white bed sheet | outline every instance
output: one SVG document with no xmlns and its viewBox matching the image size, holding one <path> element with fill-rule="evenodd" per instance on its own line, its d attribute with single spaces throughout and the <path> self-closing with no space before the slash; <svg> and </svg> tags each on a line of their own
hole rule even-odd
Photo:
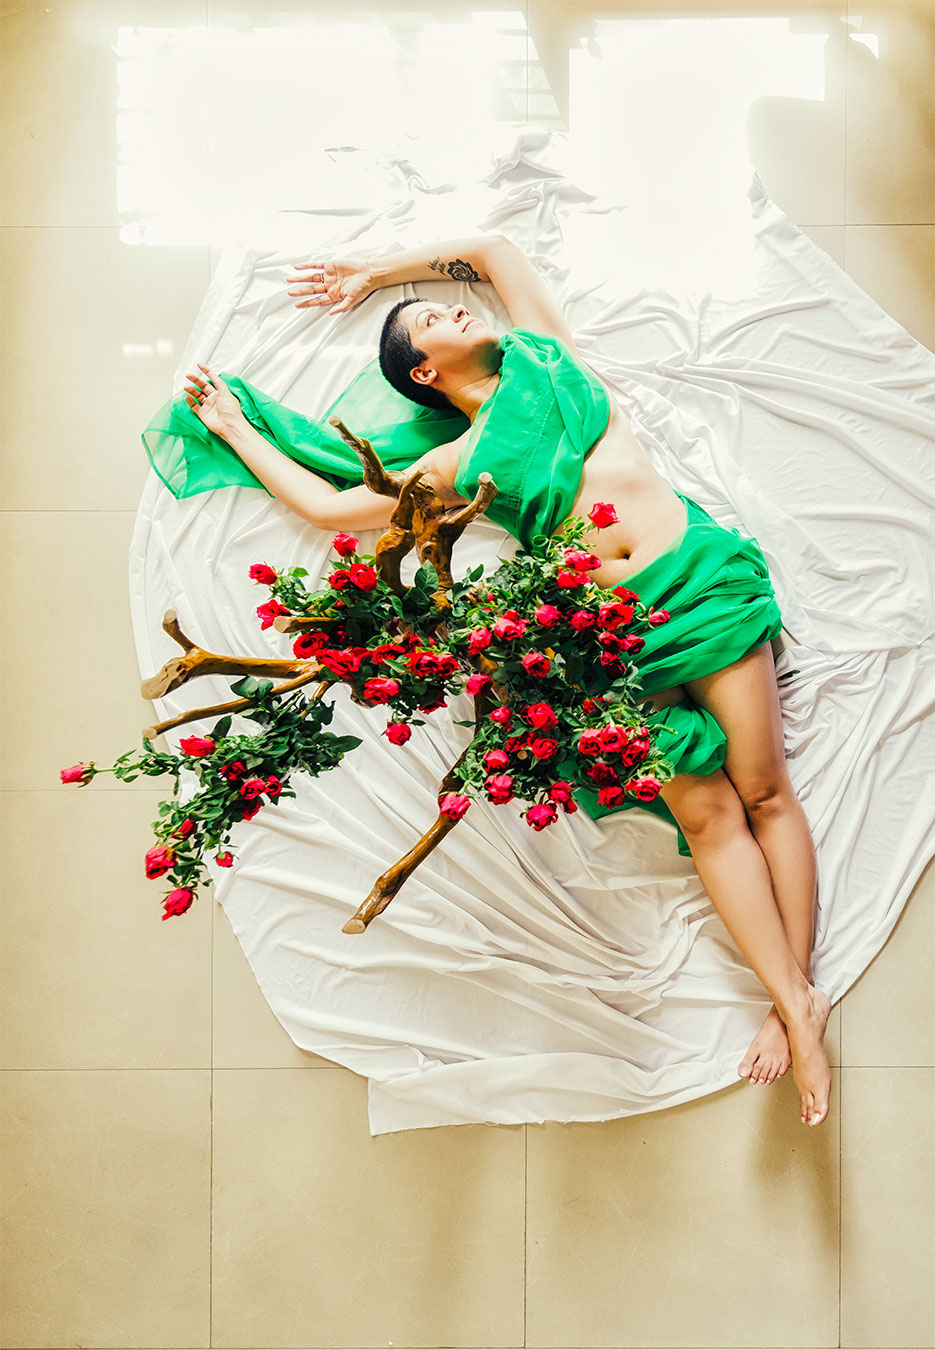
<svg viewBox="0 0 935 1350">
<path fill-rule="evenodd" d="M 933 450 L 935 359 L 771 203 L 754 173 L 744 205 L 753 271 L 743 293 L 719 297 L 650 277 L 619 290 L 621 242 L 636 245 L 626 208 L 597 201 L 574 183 L 560 134 L 520 126 L 493 155 L 486 180 L 458 188 L 427 183 L 410 161 L 381 159 L 373 210 L 291 215 L 283 243 L 225 250 L 177 369 L 176 389 L 196 359 L 240 374 L 281 400 L 317 417 L 374 352 L 382 314 L 405 293 L 464 300 L 502 331 L 510 322 L 490 286 L 440 283 L 383 289 L 346 317 L 295 309 L 283 283 L 292 263 L 321 255 L 366 255 L 447 237 L 501 229 L 534 256 L 561 298 L 581 352 L 617 393 L 641 445 L 672 486 L 693 496 L 719 520 L 757 537 L 768 560 L 788 637 L 778 662 L 788 768 L 812 826 L 820 866 L 814 977 L 836 1002 L 882 947 L 933 850 Z M 215 891 L 272 1010 L 297 1045 L 368 1077 L 370 1133 L 475 1122 L 604 1120 L 672 1105 L 727 1086 L 771 1002 L 718 919 L 689 860 L 677 855 L 674 828 L 638 810 L 593 822 L 581 811 L 536 834 L 521 820 L 518 807 L 475 804 L 362 936 L 340 931 L 379 875 L 434 821 L 437 784 L 465 744 L 471 699 L 454 700 L 399 749 L 381 737 L 386 712 L 358 708 L 340 690 L 333 727 L 365 742 L 338 769 L 316 781 L 296 775 L 297 796 L 234 831 L 235 867 L 215 870 Z M 177 649 L 160 627 L 165 609 L 176 608 L 183 630 L 205 647 L 247 655 L 290 655 L 289 638 L 260 629 L 254 608 L 267 596 L 246 575 L 254 561 L 324 571 L 332 536 L 307 525 L 261 491 L 236 487 L 177 502 L 151 472 L 142 496 L 129 557 L 131 607 L 141 676 L 152 674 Z M 455 575 L 514 552 L 514 540 L 482 520 L 470 526 L 454 551 Z M 209 677 L 156 703 L 160 718 L 231 696 L 227 682 Z M 207 729 L 191 723 L 167 739 Z"/>
</svg>

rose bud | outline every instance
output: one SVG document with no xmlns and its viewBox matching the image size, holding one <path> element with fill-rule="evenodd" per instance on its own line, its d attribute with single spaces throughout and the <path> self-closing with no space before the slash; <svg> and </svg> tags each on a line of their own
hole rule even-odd
<svg viewBox="0 0 935 1350">
<path fill-rule="evenodd" d="M 341 532 L 336 535 L 332 541 L 332 547 L 341 557 L 350 557 L 356 552 L 359 540 L 347 533 Z"/>
<path fill-rule="evenodd" d="M 466 679 L 465 689 L 468 694 L 475 696 L 492 684 L 491 678 L 487 674 L 479 673 L 474 673 Z"/>
<path fill-rule="evenodd" d="M 513 798 L 513 778 L 507 774 L 500 775 L 489 775 L 486 779 L 484 785 L 489 800 L 495 804 L 504 804 Z"/>
<path fill-rule="evenodd" d="M 577 749 L 579 754 L 590 756 L 598 756 L 601 752 L 600 732 L 595 729 L 583 731 L 578 742 Z"/>
<path fill-rule="evenodd" d="M 370 592 L 376 588 L 378 581 L 378 575 L 374 567 L 364 564 L 352 564 L 349 571 L 352 582 L 359 590 Z"/>
<path fill-rule="evenodd" d="M 546 729 L 557 725 L 557 718 L 551 706 L 546 702 L 538 702 L 527 707 L 523 716 L 530 724 L 538 730 Z"/>
<path fill-rule="evenodd" d="M 534 617 L 537 623 L 543 627 L 552 627 L 560 621 L 561 617 L 561 611 L 555 606 L 547 603 L 539 606 L 534 612 Z"/>
<path fill-rule="evenodd" d="M 495 722 L 506 728 L 512 721 L 512 711 L 505 705 L 500 705 L 489 713 L 490 720 Z"/>
<path fill-rule="evenodd" d="M 263 563 L 251 565 L 249 571 L 249 575 L 251 579 L 258 583 L 271 586 L 277 581 L 278 575 L 274 569 Z"/>
<path fill-rule="evenodd" d="M 538 831 L 554 823 L 557 818 L 557 809 L 553 802 L 547 803 L 537 803 L 527 811 L 525 817 L 528 824 Z"/>
<path fill-rule="evenodd" d="M 581 708 L 584 713 L 590 715 L 602 712 L 602 704 L 589 696 L 581 703 Z"/>
<path fill-rule="evenodd" d="M 254 799 L 264 792 L 266 788 L 266 784 L 264 779 L 259 777 L 255 777 L 245 780 L 240 789 L 240 796 L 248 801 Z"/>
<path fill-rule="evenodd" d="M 662 626 L 670 620 L 670 612 L 664 609 L 652 612 L 648 617 L 647 621 L 649 625 L 655 627 Z"/>
<path fill-rule="evenodd" d="M 216 747 L 213 739 L 194 736 L 180 738 L 179 747 L 183 754 L 194 756 L 204 756 L 213 752 Z"/>
<path fill-rule="evenodd" d="M 446 699 L 442 697 L 424 705 L 418 705 L 418 710 L 428 713 L 432 712 L 446 706 Z"/>
<path fill-rule="evenodd" d="M 623 789 L 618 785 L 609 785 L 600 788 L 598 792 L 598 799 L 601 805 L 606 806 L 616 806 L 620 801 L 625 799 L 625 794 Z"/>
<path fill-rule="evenodd" d="M 622 650 L 628 653 L 635 654 L 642 650 L 645 645 L 645 639 L 639 635 L 633 634 L 626 634 L 622 641 Z"/>
<path fill-rule="evenodd" d="M 174 852 L 164 846 L 157 846 L 150 849 L 145 856 L 145 871 L 147 878 L 154 879 L 163 875 L 171 869 L 175 858 Z"/>
<path fill-rule="evenodd" d="M 596 625 L 597 621 L 596 615 L 584 609 L 575 611 L 570 617 L 569 622 L 572 628 L 577 631 L 584 631 L 592 628 Z"/>
<path fill-rule="evenodd" d="M 219 769 L 219 773 L 229 781 L 233 782 L 243 777 L 247 770 L 245 764 L 238 760 L 224 765 Z"/>
<path fill-rule="evenodd" d="M 391 678 L 375 677 L 365 681 L 363 692 L 365 699 L 372 703 L 379 704 L 387 703 L 399 693 L 400 686 L 398 681 Z"/>
<path fill-rule="evenodd" d="M 189 888 L 177 888 L 168 894 L 164 901 L 164 912 L 162 916 L 163 920 L 184 913 L 190 908 L 193 898 L 193 891 Z"/>
<path fill-rule="evenodd" d="M 404 723 L 390 722 L 387 725 L 383 733 L 391 743 L 398 745 L 405 744 L 411 737 L 412 733 L 410 725 Z"/>
<path fill-rule="evenodd" d="M 242 801 L 240 805 L 241 819 L 247 821 L 252 820 L 254 816 L 258 813 L 263 804 L 261 796 L 255 798 Z"/>
<path fill-rule="evenodd" d="M 60 775 L 62 784 L 69 784 L 76 783 L 82 786 L 88 784 L 95 774 L 94 761 L 75 765 L 61 770 Z"/>
<path fill-rule="evenodd" d="M 584 571 L 593 570 L 601 566 L 601 559 L 592 552 L 578 549 L 566 548 L 564 552 L 564 560 L 567 565 L 578 571 Z"/>
<path fill-rule="evenodd" d="M 549 797 L 554 801 L 560 804 L 570 800 L 572 795 L 573 789 L 571 784 L 565 780 L 560 780 L 549 787 Z"/>
<path fill-rule="evenodd" d="M 189 837 L 193 832 L 195 828 L 195 823 L 191 818 L 186 818 L 179 826 L 176 830 L 172 831 L 172 836 L 183 839 Z"/>
<path fill-rule="evenodd" d="M 602 652 L 599 659 L 601 665 L 607 668 L 611 673 L 616 674 L 622 673 L 624 669 L 623 665 L 615 654 L 610 652 Z"/>
<path fill-rule="evenodd" d="M 556 577 L 556 585 L 561 588 L 570 589 L 580 587 L 588 584 L 588 578 L 586 574 L 582 572 L 564 570 L 560 570 Z"/>
<path fill-rule="evenodd" d="M 229 851 L 220 854 L 216 856 L 215 861 L 218 866 L 225 868 L 230 868 L 233 863 L 233 856 Z"/>
<path fill-rule="evenodd" d="M 470 804 L 469 796 L 448 792 L 439 801 L 440 813 L 454 820 L 460 819 L 466 812 Z"/>
<path fill-rule="evenodd" d="M 634 795 L 639 801 L 653 801 L 658 797 L 662 784 L 655 775 L 650 774 L 640 778 L 630 780 L 626 785 L 626 789 Z"/>
<path fill-rule="evenodd" d="M 593 524 L 599 529 L 618 522 L 618 517 L 613 505 L 609 503 L 595 502 L 588 514 Z"/>
<path fill-rule="evenodd" d="M 528 674 L 538 677 L 545 677 L 551 668 L 551 661 L 544 653 L 536 652 L 528 652 L 522 658 L 521 664 Z"/>
<path fill-rule="evenodd" d="M 279 615 L 288 615 L 292 612 L 277 600 L 273 599 L 256 607 L 256 612 L 261 621 L 261 631 L 272 627 L 274 619 Z"/>
<path fill-rule="evenodd" d="M 264 792 L 271 798 L 278 797 L 282 791 L 282 784 L 276 775 L 267 776 Z"/>
<path fill-rule="evenodd" d="M 336 590 L 340 590 L 351 584 L 351 578 L 350 574 L 347 570 L 338 568 L 332 571 L 327 578 L 329 585 Z"/>
<path fill-rule="evenodd" d="M 622 649 L 624 645 L 623 639 L 619 637 L 613 632 L 604 632 L 599 635 L 598 640 L 599 645 L 606 650 L 616 652 Z"/>
<path fill-rule="evenodd" d="M 497 770 L 506 768 L 509 763 L 509 755 L 502 750 L 492 749 L 485 754 L 483 758 L 483 763 L 488 772 L 493 772 Z"/>
<path fill-rule="evenodd" d="M 469 634 L 468 652 L 472 655 L 476 654 L 490 645 L 492 639 L 492 635 L 490 629 L 485 627 L 472 629 Z"/>
</svg>

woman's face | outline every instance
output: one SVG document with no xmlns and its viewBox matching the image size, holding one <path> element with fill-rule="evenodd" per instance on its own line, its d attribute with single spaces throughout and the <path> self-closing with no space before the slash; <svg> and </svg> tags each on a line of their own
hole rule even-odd
<svg viewBox="0 0 935 1350">
<path fill-rule="evenodd" d="M 483 321 L 475 318 L 463 304 L 425 303 L 409 305 L 401 312 L 412 345 L 426 353 L 425 360 L 415 370 L 426 373 L 433 370 L 451 379 L 487 375 L 498 369 L 501 355 L 499 338 Z M 436 383 L 423 379 L 421 383 Z"/>
</svg>

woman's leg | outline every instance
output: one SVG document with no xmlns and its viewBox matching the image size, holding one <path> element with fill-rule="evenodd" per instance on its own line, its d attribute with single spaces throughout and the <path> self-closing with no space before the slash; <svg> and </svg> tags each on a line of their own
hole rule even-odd
<svg viewBox="0 0 935 1350">
<path fill-rule="evenodd" d="M 686 683 L 688 694 L 715 717 L 728 739 L 724 768 L 744 806 L 751 831 L 765 857 L 771 875 L 773 890 L 793 954 L 806 979 L 810 981 L 817 866 L 810 826 L 789 779 L 785 759 L 780 706 L 771 646 L 767 641 L 743 658 L 716 673 Z M 754 1081 L 769 1082 L 786 1071 L 790 1063 L 785 1029 L 774 1007 L 740 1065 L 740 1073 Z"/>
<path fill-rule="evenodd" d="M 775 898 L 767 861 L 748 827 L 744 806 L 727 776 L 721 769 L 709 775 L 680 774 L 663 786 L 662 795 L 688 841 L 699 877 L 732 937 L 772 997 L 788 1031 L 793 1063 L 793 1073 L 799 1090 L 803 1122 L 819 1124 L 827 1114 L 830 1091 L 830 1071 L 822 1043 L 831 1001 L 813 989 L 803 974 L 791 948 Z"/>
</svg>

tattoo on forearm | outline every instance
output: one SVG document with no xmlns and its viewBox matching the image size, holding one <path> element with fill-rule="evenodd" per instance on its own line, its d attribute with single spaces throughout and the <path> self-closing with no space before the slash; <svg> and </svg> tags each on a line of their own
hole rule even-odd
<svg viewBox="0 0 935 1350">
<path fill-rule="evenodd" d="M 473 282 L 481 281 L 479 275 L 469 263 L 461 259 L 454 259 L 444 263 L 437 257 L 427 265 L 432 270 L 437 271 L 443 275 L 447 274 L 454 280 Z"/>
</svg>

